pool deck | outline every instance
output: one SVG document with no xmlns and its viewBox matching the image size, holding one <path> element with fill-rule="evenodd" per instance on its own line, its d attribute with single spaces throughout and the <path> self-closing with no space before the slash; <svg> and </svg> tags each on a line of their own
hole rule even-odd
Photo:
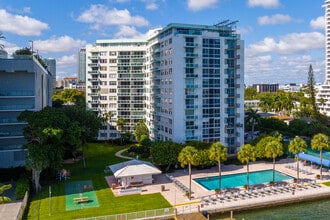
<svg viewBox="0 0 330 220">
<path fill-rule="evenodd" d="M 207 190 L 193 180 L 191 181 L 192 189 L 192 199 L 190 200 L 186 197 L 185 193 L 172 181 L 168 177 L 169 175 L 186 187 L 189 187 L 189 175 L 183 170 L 177 171 L 173 173 L 166 174 L 162 174 L 154 176 L 154 184 L 148 185 L 142 187 L 142 194 L 160 192 L 169 203 L 177 208 L 179 214 L 206 210 L 210 212 L 223 212 L 227 211 L 248 209 L 286 203 L 291 203 L 295 201 L 311 200 L 312 199 L 324 197 L 330 197 L 330 188 L 321 184 L 324 181 L 330 181 L 330 173 L 323 170 L 323 180 L 315 180 L 316 175 L 320 173 L 320 170 L 309 166 L 303 166 L 300 162 L 300 169 L 303 168 L 306 172 L 299 172 L 299 179 L 316 181 L 316 185 L 305 183 L 303 188 L 293 190 L 289 190 L 282 192 L 259 193 L 250 197 L 232 197 L 227 199 L 213 201 L 212 198 L 216 198 L 215 191 L 213 190 Z M 295 166 L 296 162 L 292 159 L 284 159 L 276 162 L 275 170 L 284 173 L 295 178 L 298 172 L 287 165 Z M 200 170 L 192 169 L 192 179 L 206 177 L 214 176 L 218 175 L 218 170 L 216 165 L 210 169 Z M 246 172 L 246 165 L 222 165 L 222 175 Z M 249 165 L 250 172 L 264 170 L 272 169 L 274 165 L 270 162 L 254 162 Z M 287 186 L 293 186 L 293 181 L 292 180 L 284 182 Z M 240 191 L 240 195 L 243 195 L 244 189 L 235 189 Z M 162 186 L 164 186 L 165 190 L 161 191 Z"/>
</svg>

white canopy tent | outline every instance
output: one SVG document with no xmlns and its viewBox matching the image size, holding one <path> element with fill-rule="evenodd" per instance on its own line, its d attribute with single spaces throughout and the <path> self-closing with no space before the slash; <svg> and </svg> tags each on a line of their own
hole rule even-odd
<svg viewBox="0 0 330 220">
<path fill-rule="evenodd" d="M 119 184 L 125 187 L 132 186 L 138 184 L 152 184 L 153 180 L 152 175 L 160 174 L 162 172 L 157 168 L 152 164 L 152 163 L 135 159 L 132 160 L 112 165 L 109 166 L 110 170 L 113 172 L 114 176 L 118 181 Z"/>
</svg>

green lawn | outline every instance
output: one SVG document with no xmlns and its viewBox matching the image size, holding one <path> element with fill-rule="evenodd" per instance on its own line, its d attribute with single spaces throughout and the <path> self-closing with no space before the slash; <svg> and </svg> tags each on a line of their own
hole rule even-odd
<svg viewBox="0 0 330 220">
<path fill-rule="evenodd" d="M 162 196 L 160 193 L 145 195 L 130 195 L 118 197 L 114 197 L 103 176 L 110 175 L 104 173 L 105 166 L 125 161 L 123 159 L 115 157 L 115 152 L 119 151 L 122 147 L 91 143 L 85 148 L 86 162 L 87 168 L 83 169 L 83 163 L 80 161 L 74 164 L 64 165 L 65 169 L 71 170 L 72 175 L 71 179 L 64 181 L 58 181 L 51 185 L 51 201 L 49 198 L 49 190 L 48 186 L 44 187 L 41 193 L 31 198 L 31 201 L 28 212 L 27 219 L 71 219 L 87 217 L 108 215 L 115 214 L 164 208 L 172 206 Z M 96 208 L 88 208 L 71 211 L 66 211 L 65 190 L 65 182 L 72 181 L 84 181 L 86 180 L 92 180 L 97 197 L 100 206 Z"/>
</svg>

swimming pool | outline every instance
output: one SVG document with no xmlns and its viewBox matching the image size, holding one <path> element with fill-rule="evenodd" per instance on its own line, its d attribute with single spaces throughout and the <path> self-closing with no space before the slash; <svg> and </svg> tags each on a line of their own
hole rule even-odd
<svg viewBox="0 0 330 220">
<path fill-rule="evenodd" d="M 221 178 L 221 187 L 222 189 L 229 188 L 241 187 L 247 184 L 247 180 L 246 173 L 237 173 L 239 174 L 222 175 Z M 261 171 L 249 172 L 249 184 L 252 185 L 267 183 L 271 182 L 273 179 L 273 170 L 263 170 Z M 219 177 L 217 176 L 211 176 L 213 177 L 196 178 L 193 180 L 205 188 L 209 190 L 213 190 L 219 188 Z M 294 178 L 290 176 L 277 171 L 275 171 L 275 182 L 279 182 L 280 181 L 293 179 Z"/>
</svg>

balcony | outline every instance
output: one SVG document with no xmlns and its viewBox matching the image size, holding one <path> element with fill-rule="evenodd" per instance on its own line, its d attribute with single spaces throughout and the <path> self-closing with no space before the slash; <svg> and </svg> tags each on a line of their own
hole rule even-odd
<svg viewBox="0 0 330 220">
<path fill-rule="evenodd" d="M 17 111 L 30 110 L 34 110 L 35 108 L 34 104 L 21 104 L 11 105 L 7 104 L 9 105 L 0 105 L 0 111 Z"/>
<path fill-rule="evenodd" d="M 23 136 L 23 131 L 0 131 L 0 138 L 5 137 L 23 137 L 24 135 Z"/>
<path fill-rule="evenodd" d="M 91 67 L 98 67 L 99 64 L 97 63 L 89 63 L 88 66 Z"/>
<path fill-rule="evenodd" d="M 197 58 L 198 56 L 198 54 L 196 53 L 187 53 L 186 52 L 185 57 L 190 58 Z"/>
<path fill-rule="evenodd" d="M 198 64 L 192 63 L 186 63 L 186 66 L 184 67 L 189 68 L 197 68 L 198 66 Z"/>
<path fill-rule="evenodd" d="M 198 105 L 186 105 L 186 109 L 197 109 L 198 107 Z"/>
<path fill-rule="evenodd" d="M 198 78 L 198 74 L 186 74 L 186 78 Z"/>
<path fill-rule="evenodd" d="M 93 86 L 88 86 L 89 89 L 99 89 L 101 87 L 98 85 L 91 85 Z"/>
<path fill-rule="evenodd" d="M 198 95 L 193 94 L 191 95 L 186 95 L 185 99 L 194 99 L 198 98 Z"/>
<path fill-rule="evenodd" d="M 185 47 L 197 47 L 198 45 L 198 43 L 190 42 L 186 42 Z"/>
<path fill-rule="evenodd" d="M 193 89 L 198 88 L 198 85 L 196 84 L 186 84 L 186 86 L 185 87 L 189 89 Z"/>
<path fill-rule="evenodd" d="M 25 97 L 29 96 L 33 97 L 34 95 L 34 91 L 32 90 L 0 90 L 0 97 L 4 96 L 17 97 Z"/>
</svg>

